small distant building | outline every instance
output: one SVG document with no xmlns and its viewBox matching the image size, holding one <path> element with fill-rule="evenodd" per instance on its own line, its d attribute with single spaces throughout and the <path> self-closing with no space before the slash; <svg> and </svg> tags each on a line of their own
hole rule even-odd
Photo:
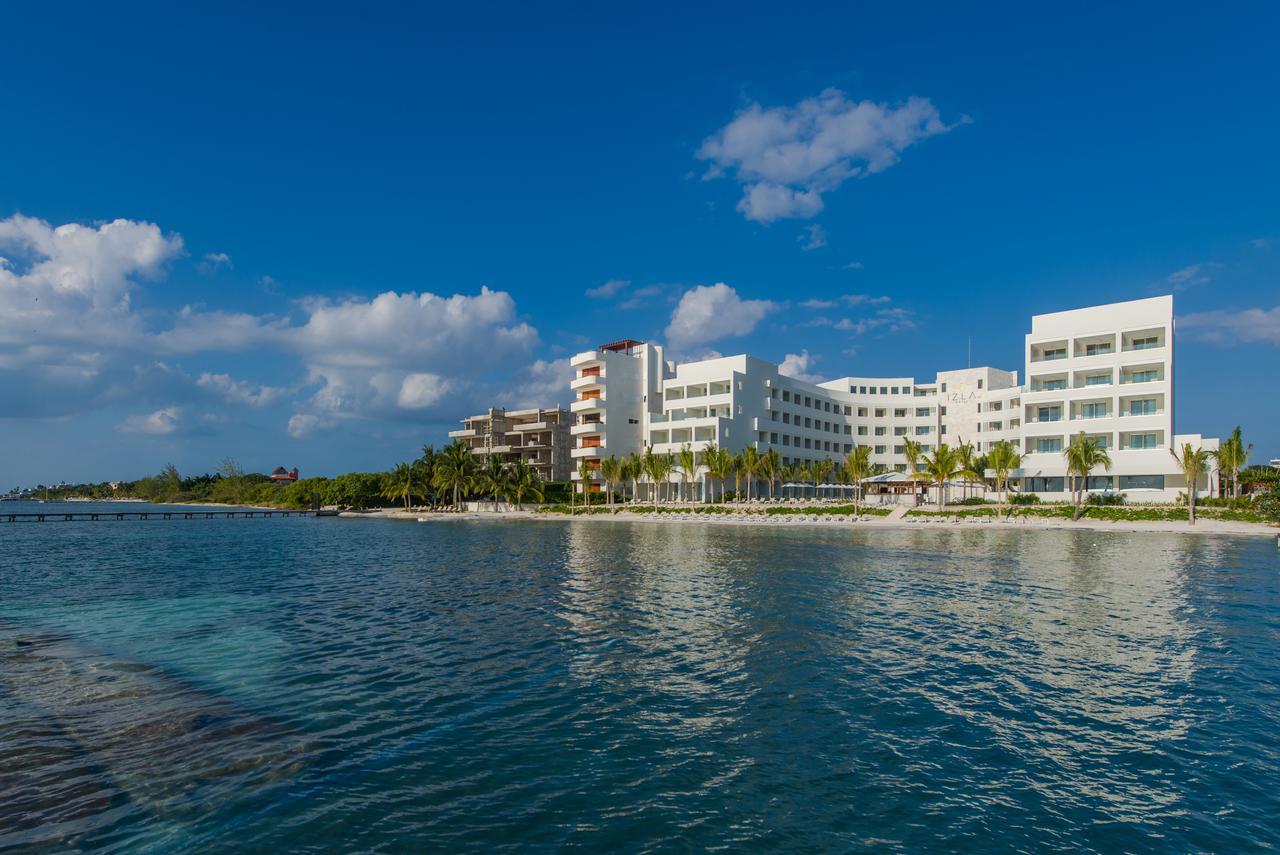
<svg viewBox="0 0 1280 855">
<path fill-rule="evenodd" d="M 463 429 L 449 432 L 451 438 L 465 442 L 482 465 L 493 454 L 508 462 L 523 460 L 532 467 L 543 481 L 568 481 L 572 472 L 570 427 L 572 423 L 571 414 L 562 407 L 513 410 L 491 408 L 486 413 L 462 419 Z"/>
<path fill-rule="evenodd" d="M 279 483 L 291 483 L 296 482 L 299 478 L 299 473 L 296 467 L 291 470 L 286 470 L 282 467 L 278 467 L 270 474 L 270 480 Z"/>
</svg>

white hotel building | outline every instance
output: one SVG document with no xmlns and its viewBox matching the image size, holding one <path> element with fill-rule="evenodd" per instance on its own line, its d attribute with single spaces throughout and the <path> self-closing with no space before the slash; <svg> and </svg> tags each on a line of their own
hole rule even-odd
<svg viewBox="0 0 1280 855">
<path fill-rule="evenodd" d="M 1194 447 L 1217 449 L 1218 440 L 1175 434 L 1173 420 L 1173 297 L 1161 297 L 1034 316 L 1025 341 L 1025 383 L 1020 385 L 1017 372 L 984 367 L 939 372 L 928 382 L 909 377 L 847 377 L 815 384 L 782 375 L 775 364 L 744 355 L 680 363 L 665 360 L 662 347 L 627 339 L 573 356 L 573 457 L 596 461 L 652 448 L 655 453 L 678 452 L 686 442 L 699 451 L 710 441 L 737 454 L 750 444 L 762 452 L 776 448 L 785 465 L 827 458 L 839 461 L 856 445 L 871 447 L 871 462 L 906 472 L 903 439 L 914 439 L 929 454 L 940 443 L 972 442 L 980 455 L 1001 439 L 1014 443 L 1024 455 L 1022 468 L 1014 474 L 1022 489 L 1052 499 L 1066 496 L 1064 448 L 1080 430 L 1104 443 L 1113 462 L 1110 472 L 1098 471 L 1090 480 L 1089 489 L 1124 492 L 1131 501 L 1172 501 L 1187 486 L 1169 450 L 1190 441 Z M 1215 475 L 1209 474 L 1197 487 L 1207 493 Z"/>
</svg>

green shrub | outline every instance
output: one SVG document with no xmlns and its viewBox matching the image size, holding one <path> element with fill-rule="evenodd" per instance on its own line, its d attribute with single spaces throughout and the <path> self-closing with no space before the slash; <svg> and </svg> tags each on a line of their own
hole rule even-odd
<svg viewBox="0 0 1280 855">
<path fill-rule="evenodd" d="M 1119 493 L 1089 493 L 1086 499 L 1086 503 L 1091 506 L 1097 507 L 1116 506 L 1122 506 L 1126 504 L 1124 495 Z"/>
<path fill-rule="evenodd" d="M 988 504 L 987 500 L 980 496 L 971 496 L 955 501 L 949 502 L 948 505 L 963 506 L 979 506 Z"/>
<path fill-rule="evenodd" d="M 1023 506 L 1040 504 L 1041 500 L 1038 494 L 1032 493 L 1018 493 L 1010 496 L 1009 503 L 1013 505 Z"/>
</svg>

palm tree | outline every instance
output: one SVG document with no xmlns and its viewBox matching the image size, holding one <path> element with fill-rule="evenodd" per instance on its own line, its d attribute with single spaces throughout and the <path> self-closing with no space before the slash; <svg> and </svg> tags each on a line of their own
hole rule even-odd
<svg viewBox="0 0 1280 855">
<path fill-rule="evenodd" d="M 812 465 L 812 470 L 815 486 L 815 499 L 817 496 L 817 492 L 816 487 L 818 483 L 826 483 L 835 465 L 833 460 L 828 458 L 815 461 Z"/>
<path fill-rule="evenodd" d="M 501 497 L 507 488 L 508 472 L 504 461 L 497 455 L 491 454 L 480 469 L 477 479 L 477 485 L 479 490 L 492 497 L 496 510 Z"/>
<path fill-rule="evenodd" d="M 406 512 L 411 509 L 411 500 L 416 491 L 417 481 L 416 473 L 412 464 L 400 463 L 395 466 L 394 470 L 385 476 L 385 485 L 381 492 L 383 497 L 392 500 L 400 500 L 404 502 Z"/>
<path fill-rule="evenodd" d="M 462 494 L 474 488 L 475 460 L 470 447 L 461 440 L 457 440 L 442 451 L 436 461 L 433 473 L 433 483 L 439 488 L 452 493 L 452 507 L 460 507 Z"/>
<path fill-rule="evenodd" d="M 755 445 L 751 444 L 744 449 L 741 456 L 743 469 L 747 482 L 747 497 L 749 501 L 753 498 L 753 480 L 761 471 L 761 457 Z"/>
<path fill-rule="evenodd" d="M 682 488 L 692 509 L 694 503 L 692 491 L 689 487 L 696 477 L 697 469 L 696 454 L 687 442 L 681 448 L 677 456 Z"/>
<path fill-rule="evenodd" d="M 607 485 L 608 491 L 608 502 L 611 514 L 614 509 L 614 494 L 617 484 L 621 477 L 621 465 L 618 459 L 612 455 L 601 462 L 600 470 L 601 474 Z"/>
<path fill-rule="evenodd" d="M 639 478 L 643 476 L 645 472 L 644 465 L 644 459 L 638 452 L 634 452 L 628 457 L 627 464 L 627 478 L 631 481 L 632 489 L 631 500 L 633 504 L 638 503 L 639 499 L 638 492 Z"/>
<path fill-rule="evenodd" d="M 767 479 L 768 497 L 771 501 L 774 494 L 774 485 L 780 474 L 782 465 L 780 453 L 776 449 L 770 448 L 760 459 L 758 468 L 761 475 Z"/>
<path fill-rule="evenodd" d="M 1243 441 L 1240 427 L 1236 426 L 1229 438 L 1223 442 L 1218 450 L 1209 454 L 1217 460 L 1219 472 L 1230 475 L 1232 497 L 1239 497 L 1239 470 L 1244 467 L 1253 448 L 1252 444 L 1246 445 Z"/>
<path fill-rule="evenodd" d="M 590 503 L 590 496 L 593 477 L 595 471 L 590 465 L 586 458 L 582 458 L 579 462 L 578 472 L 582 487 L 584 499 L 585 510 L 589 513 Z"/>
<path fill-rule="evenodd" d="M 1100 466 L 1109 471 L 1111 466 L 1111 460 L 1101 440 L 1092 440 L 1082 430 L 1072 441 L 1065 451 L 1067 473 L 1071 476 L 1073 483 L 1074 504 L 1073 521 L 1080 517 L 1083 496 L 1087 489 L 1087 480 L 1093 470 Z"/>
<path fill-rule="evenodd" d="M 968 485 L 971 481 L 982 478 L 976 468 L 975 453 L 974 445 L 970 442 L 962 440 L 957 443 L 955 449 L 959 463 L 959 476 L 965 479 L 962 488 L 962 498 L 968 498 Z"/>
<path fill-rule="evenodd" d="M 944 489 L 947 482 L 959 474 L 961 468 L 959 454 L 943 442 L 938 446 L 933 455 L 924 457 L 924 465 L 922 471 L 936 484 L 938 492 L 938 510 L 942 510 L 945 503 Z"/>
<path fill-rule="evenodd" d="M 903 438 L 903 452 L 907 462 L 908 468 L 908 475 L 913 477 L 920 471 L 919 466 L 920 462 L 924 455 L 921 444 L 909 438 Z"/>
<path fill-rule="evenodd" d="M 871 453 L 870 447 L 864 446 L 855 446 L 845 459 L 843 470 L 854 486 L 854 498 L 855 516 L 859 510 L 859 501 L 862 490 L 862 480 L 870 476 L 872 468 L 870 457 Z"/>
<path fill-rule="evenodd" d="M 1192 443 L 1186 442 L 1183 447 L 1180 455 L 1177 449 L 1170 449 L 1170 453 L 1178 464 L 1186 480 L 1189 511 L 1189 523 L 1194 527 L 1195 521 L 1196 486 L 1200 476 L 1206 470 L 1210 453 L 1202 448 L 1193 448 Z"/>
<path fill-rule="evenodd" d="M 666 489 L 662 491 L 666 501 L 670 501 L 670 476 L 675 467 L 675 459 L 669 451 L 668 453 L 655 456 L 655 488 L 661 489 L 661 485 L 665 485 Z"/>
<path fill-rule="evenodd" d="M 517 510 L 522 510 L 522 503 L 526 494 L 540 502 L 544 500 L 544 494 L 541 480 L 536 470 L 523 460 L 518 460 L 511 464 L 508 481 L 508 489 L 517 506 Z"/>
<path fill-rule="evenodd" d="M 736 472 L 736 457 L 726 449 L 715 447 L 714 443 L 708 443 L 704 451 L 704 460 L 707 466 L 707 475 L 720 483 L 720 501 L 724 502 L 725 483 L 729 477 Z M 711 501 L 714 502 L 714 490 L 712 490 Z"/>
<path fill-rule="evenodd" d="M 988 453 L 988 467 L 995 471 L 996 487 L 997 491 L 1001 498 L 1002 514 L 1004 501 L 1007 496 L 1008 484 L 1011 472 L 1021 466 L 1021 455 L 1012 443 L 1005 441 L 1000 441 L 991 447 Z"/>
<path fill-rule="evenodd" d="M 744 472 L 744 466 L 741 453 L 736 455 L 730 455 L 730 471 L 734 479 L 735 485 L 735 503 L 741 503 L 742 498 L 741 487 L 741 479 Z"/>
</svg>

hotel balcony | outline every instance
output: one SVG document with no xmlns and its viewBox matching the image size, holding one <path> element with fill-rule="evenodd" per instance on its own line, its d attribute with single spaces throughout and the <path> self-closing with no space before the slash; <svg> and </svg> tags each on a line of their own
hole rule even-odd
<svg viewBox="0 0 1280 855">
<path fill-rule="evenodd" d="M 514 425 L 510 430 L 516 432 L 543 431 L 551 429 L 550 423 L 546 421 L 538 421 L 536 422 L 527 422 Z"/>
<path fill-rule="evenodd" d="M 605 377 L 603 373 L 596 375 L 590 375 L 574 378 L 570 383 L 570 388 L 575 391 L 585 389 L 604 386 Z"/>
<path fill-rule="evenodd" d="M 570 358 L 570 365 L 574 368 L 579 368 L 595 364 L 599 364 L 603 362 L 602 352 L 594 350 L 578 353 Z"/>
<path fill-rule="evenodd" d="M 586 459 L 600 459 L 608 456 L 606 447 L 601 446 L 594 446 L 596 447 L 576 448 L 571 449 L 570 456 L 575 459 L 585 458 Z"/>
<path fill-rule="evenodd" d="M 602 410 L 605 406 L 605 399 L 603 395 L 598 396 L 600 397 L 586 398 L 573 401 L 570 405 L 570 411 L 575 414 Z"/>
<path fill-rule="evenodd" d="M 586 422 L 575 424 L 570 427 L 570 434 L 573 436 L 580 436 L 586 434 L 596 434 L 602 432 L 605 428 L 605 422 L 603 420 L 594 422 Z"/>
<path fill-rule="evenodd" d="M 480 434 L 474 429 L 461 429 L 448 432 L 448 436 L 451 438 L 472 438 L 477 436 Z"/>
</svg>

